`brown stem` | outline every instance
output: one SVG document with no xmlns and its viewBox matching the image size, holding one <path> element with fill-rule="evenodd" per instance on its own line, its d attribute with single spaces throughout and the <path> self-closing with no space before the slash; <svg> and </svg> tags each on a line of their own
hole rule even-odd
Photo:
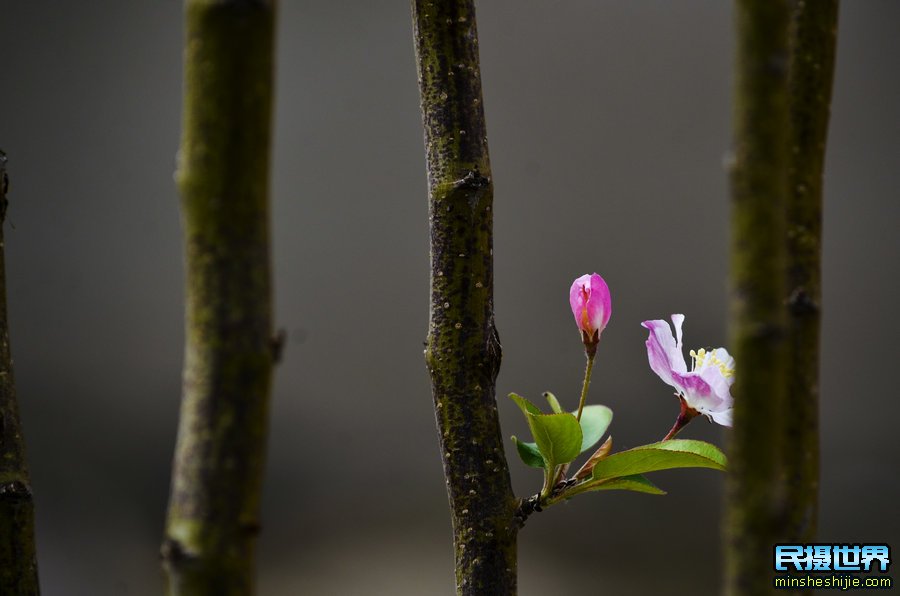
<svg viewBox="0 0 900 596">
<path fill-rule="evenodd" d="M 688 407 L 684 399 L 680 397 L 681 410 L 673 426 L 666 436 L 661 441 L 665 441 L 673 439 L 690 421 L 698 415 L 698 412 Z"/>
<path fill-rule="evenodd" d="M 163 552 L 169 594 L 194 596 L 244 596 L 254 593 L 254 557 L 257 534 L 272 370 L 278 344 L 272 340 L 268 189 L 273 67 L 274 0 L 186 0 L 185 93 L 184 120 L 177 178 L 181 192 L 186 256 L 186 343 L 183 396 Z"/>
<path fill-rule="evenodd" d="M 790 117 L 790 166 L 788 186 L 788 318 L 787 337 L 789 361 L 788 395 L 783 416 L 786 438 L 783 447 L 783 455 L 787 510 L 785 516 L 786 539 L 790 542 L 807 543 L 815 541 L 818 504 L 819 458 L 819 348 L 821 285 L 821 247 L 823 176 L 836 45 L 838 10 L 838 0 L 815 0 L 795 3 L 792 10 L 789 69 Z"/>
<path fill-rule="evenodd" d="M 16 394 L 12 365 L 7 314 L 4 242 L 3 228 L 7 205 L 7 193 L 6 155 L 0 150 L 0 455 L 0 551 L 0 595 L 29 596 L 39 594 L 34 529 L 34 505 Z"/>
<path fill-rule="evenodd" d="M 427 157 L 431 243 L 431 297 L 426 362 L 430 374 L 444 469 L 450 501 L 455 553 L 457 594 L 471 595 L 508 595 L 516 592 L 516 537 L 519 524 L 502 442 L 495 396 L 495 381 L 502 355 L 493 316 L 492 212 L 493 190 L 483 111 L 474 4 L 472 0 L 412 1 L 415 45 Z"/>
<path fill-rule="evenodd" d="M 593 351 L 586 351 L 586 366 L 584 380 L 578 408 L 576 418 L 579 422 L 582 414 L 591 380 L 593 366 L 596 354 L 596 345 L 595 343 Z"/>
<path fill-rule="evenodd" d="M 735 68 L 734 157 L 731 175 L 731 281 L 730 343 L 740 370 L 732 390 L 735 397 L 733 428 L 731 432 L 725 532 L 725 596 L 753 596 L 771 593 L 771 546 L 779 541 L 780 529 L 778 517 L 781 495 L 771 487 L 781 473 L 779 462 L 781 435 L 778 425 L 785 397 L 784 335 L 785 331 L 785 207 L 787 199 L 788 147 L 787 49 L 789 10 L 788 0 L 737 0 L 735 6 L 737 49 Z"/>
</svg>

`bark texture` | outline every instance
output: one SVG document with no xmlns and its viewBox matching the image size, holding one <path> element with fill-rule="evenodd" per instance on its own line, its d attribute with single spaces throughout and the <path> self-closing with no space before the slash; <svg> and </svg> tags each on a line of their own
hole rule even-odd
<svg viewBox="0 0 900 596">
<path fill-rule="evenodd" d="M 493 315 L 492 207 L 493 192 L 482 101 L 474 4 L 472 0 L 412 1 L 415 43 L 427 159 L 431 245 L 431 285 L 430 322 L 425 357 L 430 376 L 450 505 L 455 553 L 457 594 L 471 595 L 504 595 L 516 592 L 516 507 L 503 448 L 495 396 L 495 381 L 502 355 Z"/>
<path fill-rule="evenodd" d="M 821 294 L 821 247 L 823 178 L 837 35 L 838 0 L 799 0 L 794 2 L 791 18 L 789 77 L 790 109 L 790 164 L 788 186 L 788 341 L 789 363 L 788 394 L 783 417 L 786 427 L 783 462 L 785 467 L 786 495 L 785 529 L 788 542 L 815 542 L 818 506 L 819 462 L 819 348 Z"/>
<path fill-rule="evenodd" d="M 3 230 L 7 206 L 8 177 L 6 171 L 7 157 L 0 150 L 0 594 L 14 596 L 29 596 L 39 594 L 34 528 L 34 506 L 16 395 L 9 338 L 9 329 L 7 313 L 5 266 L 5 250 Z"/>
<path fill-rule="evenodd" d="M 185 97 L 182 141 L 176 178 L 181 192 L 186 258 L 186 343 L 183 396 L 163 554 L 169 594 L 224 596 L 254 593 L 254 554 L 258 524 L 272 370 L 277 351 L 272 334 L 268 190 L 275 6 L 274 0 L 186 0 Z"/>
<path fill-rule="evenodd" d="M 730 439 L 730 469 L 727 486 L 727 496 L 725 593 L 730 596 L 747 596 L 772 593 L 772 550 L 782 530 L 778 514 L 783 508 L 784 496 L 780 481 L 781 417 L 785 394 L 785 244 L 788 167 L 788 102 L 787 79 L 789 7 L 787 0 L 736 0 L 735 6 L 737 44 L 734 125 L 734 152 L 731 176 L 732 213 L 731 256 L 731 343 L 739 370 L 733 389 L 735 397 L 734 426 Z"/>
</svg>

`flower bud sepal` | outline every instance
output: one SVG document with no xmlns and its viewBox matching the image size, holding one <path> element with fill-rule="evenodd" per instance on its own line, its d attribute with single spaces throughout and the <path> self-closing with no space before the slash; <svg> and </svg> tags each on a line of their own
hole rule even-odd
<svg viewBox="0 0 900 596">
<path fill-rule="evenodd" d="M 588 331 L 581 330 L 582 339 L 585 349 L 585 354 L 589 359 L 593 359 L 596 354 L 600 338 L 600 330 L 594 330 L 592 335 L 587 332 Z"/>
</svg>

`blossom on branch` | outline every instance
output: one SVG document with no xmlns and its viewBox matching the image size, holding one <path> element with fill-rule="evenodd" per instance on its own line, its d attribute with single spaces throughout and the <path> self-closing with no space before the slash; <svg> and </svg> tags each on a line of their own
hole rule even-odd
<svg viewBox="0 0 900 596">
<path fill-rule="evenodd" d="M 731 426 L 733 401 L 729 390 L 734 381 L 735 361 L 724 348 L 691 350 L 692 366 L 689 372 L 682 351 L 682 326 L 685 316 L 674 313 L 671 317 L 675 331 L 674 338 L 667 320 L 643 321 L 642 326 L 651 331 L 646 343 L 650 367 L 663 381 L 674 388 L 686 407 L 724 426 Z"/>
</svg>

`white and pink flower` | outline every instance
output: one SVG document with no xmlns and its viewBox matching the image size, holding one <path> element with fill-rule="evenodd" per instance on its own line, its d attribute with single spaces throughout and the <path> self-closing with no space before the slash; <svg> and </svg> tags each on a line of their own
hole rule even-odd
<svg viewBox="0 0 900 596">
<path fill-rule="evenodd" d="M 675 329 L 674 337 L 667 321 L 663 320 L 644 321 L 641 325 L 651 331 L 646 343 L 650 367 L 664 382 L 673 387 L 688 408 L 724 426 L 732 426 L 733 399 L 729 391 L 734 379 L 735 361 L 724 348 L 691 350 L 692 368 L 688 370 L 682 351 L 682 325 L 685 318 L 683 314 L 673 314 L 671 318 Z"/>
</svg>

